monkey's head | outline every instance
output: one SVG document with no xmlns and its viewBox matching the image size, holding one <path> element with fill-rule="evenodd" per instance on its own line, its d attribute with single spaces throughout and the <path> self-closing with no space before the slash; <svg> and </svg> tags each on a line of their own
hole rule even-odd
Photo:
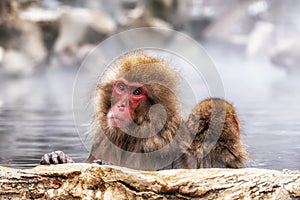
<svg viewBox="0 0 300 200">
<path fill-rule="evenodd" d="M 176 72 L 164 61 L 148 56 L 140 52 L 134 52 L 123 56 L 114 62 L 112 66 L 104 75 L 105 76 L 99 84 L 97 89 L 96 100 L 96 119 L 99 123 L 105 134 L 110 136 L 115 140 L 122 138 L 149 141 L 155 142 L 158 139 L 164 139 L 167 143 L 175 135 L 181 122 L 181 115 L 180 106 L 177 97 L 176 90 L 178 79 Z"/>
</svg>

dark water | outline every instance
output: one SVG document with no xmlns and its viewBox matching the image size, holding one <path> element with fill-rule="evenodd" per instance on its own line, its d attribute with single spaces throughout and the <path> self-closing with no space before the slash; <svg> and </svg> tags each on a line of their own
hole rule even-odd
<svg viewBox="0 0 300 200">
<path fill-rule="evenodd" d="M 289 169 L 300 170 L 300 116 L 299 118 L 300 109 L 295 99 L 283 97 L 277 97 L 279 98 L 272 101 L 266 100 L 258 102 L 251 102 L 253 105 L 242 110 L 242 115 L 244 131 L 244 139 L 246 142 L 251 159 L 248 164 L 249 166 L 273 169 Z"/>
<path fill-rule="evenodd" d="M 73 120 L 72 99 L 72 86 L 75 76 L 76 70 L 64 70 L 52 69 L 45 72 L 41 72 L 30 77 L 16 78 L 1 77 L 0 84 L 0 165 L 18 168 L 28 168 L 38 165 L 40 157 L 45 153 L 55 150 L 62 150 L 69 154 L 78 162 L 84 162 L 88 155 L 88 151 L 82 142 L 76 130 L 76 126 Z M 260 80 L 256 75 L 254 81 L 249 73 L 243 78 L 243 72 L 237 73 L 236 77 L 231 77 L 230 73 L 219 70 L 223 77 L 227 97 L 230 102 L 234 102 L 242 122 L 243 138 L 247 146 L 251 159 L 248 163 L 248 167 L 254 167 L 276 169 L 300 169 L 300 105 L 299 82 L 297 77 L 284 77 L 283 79 L 257 84 Z M 262 76 L 267 79 L 269 72 Z"/>
<path fill-rule="evenodd" d="M 1 78 L 0 95 L 1 102 L 0 111 L 0 165 L 21 168 L 32 167 L 37 165 L 41 156 L 45 153 L 57 150 L 62 150 L 71 155 L 77 162 L 84 162 L 88 155 L 88 152 L 82 144 L 77 132 L 73 118 L 72 103 L 72 86 L 76 71 L 65 71 L 49 70 L 48 72 L 44 72 L 37 74 L 32 77 L 18 78 Z"/>
</svg>

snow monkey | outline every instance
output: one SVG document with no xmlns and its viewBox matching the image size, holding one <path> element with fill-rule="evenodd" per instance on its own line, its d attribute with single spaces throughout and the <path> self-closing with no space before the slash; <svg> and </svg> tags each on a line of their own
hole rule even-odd
<svg viewBox="0 0 300 200">
<path fill-rule="evenodd" d="M 106 70 L 100 79 L 95 91 L 95 111 L 93 125 L 94 134 L 92 147 L 87 163 L 96 162 L 100 164 L 111 164 L 139 169 L 155 170 L 183 168 L 244 168 L 247 157 L 247 153 L 241 139 L 239 121 L 233 106 L 224 100 L 217 98 L 209 98 L 197 104 L 185 120 L 182 116 L 180 102 L 176 90 L 179 81 L 178 74 L 166 61 L 148 55 L 140 51 L 135 51 L 124 55 L 114 61 L 111 67 Z M 43 156 L 40 164 L 54 164 L 65 163 L 71 160 L 69 156 L 60 151 L 56 151 Z"/>
</svg>

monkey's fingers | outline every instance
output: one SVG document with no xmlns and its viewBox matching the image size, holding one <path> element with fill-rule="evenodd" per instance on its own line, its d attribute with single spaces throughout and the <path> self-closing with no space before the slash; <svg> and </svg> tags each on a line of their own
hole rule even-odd
<svg viewBox="0 0 300 200">
<path fill-rule="evenodd" d="M 44 154 L 41 159 L 40 161 L 40 165 L 49 165 L 50 163 L 50 161 L 49 154 Z"/>
<path fill-rule="evenodd" d="M 110 165 L 112 164 L 108 162 L 103 160 L 94 160 L 93 162 L 100 165 Z"/>
<path fill-rule="evenodd" d="M 43 155 L 40 161 L 41 166 L 42 165 L 59 164 L 68 163 L 72 163 L 74 162 L 70 156 L 61 151 L 57 151 L 49 153 Z"/>
</svg>

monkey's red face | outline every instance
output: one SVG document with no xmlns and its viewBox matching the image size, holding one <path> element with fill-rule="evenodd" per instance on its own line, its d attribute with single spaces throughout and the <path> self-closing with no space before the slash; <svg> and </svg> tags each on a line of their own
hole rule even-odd
<svg viewBox="0 0 300 200">
<path fill-rule="evenodd" d="M 133 83 L 129 82 L 122 78 L 117 80 L 116 80 L 113 86 L 112 98 L 111 100 L 112 106 L 109 111 L 107 116 L 108 120 L 109 126 L 119 127 L 120 128 L 124 128 L 126 127 L 133 121 L 136 108 L 143 102 L 147 99 L 147 88 L 141 84 L 137 83 Z"/>
</svg>

